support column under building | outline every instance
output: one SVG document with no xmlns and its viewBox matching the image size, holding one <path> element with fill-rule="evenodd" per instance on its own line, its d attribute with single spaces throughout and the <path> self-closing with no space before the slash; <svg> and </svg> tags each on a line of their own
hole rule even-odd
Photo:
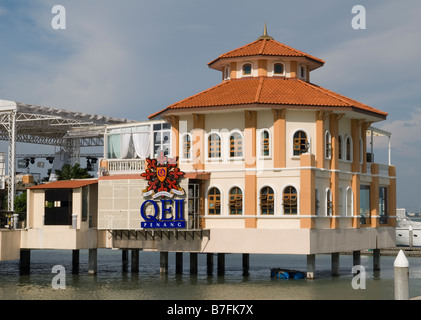
<svg viewBox="0 0 421 320">
<path fill-rule="evenodd" d="M 380 269 L 381 271 L 380 264 L 380 249 L 373 249 L 373 269 L 374 277 L 379 277 L 380 275 Z"/>
<path fill-rule="evenodd" d="M 243 273 L 242 275 L 246 277 L 249 276 L 249 254 L 245 253 L 243 254 L 242 255 L 242 261 Z"/>
<path fill-rule="evenodd" d="M 21 249 L 20 252 L 20 262 L 19 267 L 20 271 L 20 275 L 26 275 L 30 274 L 30 252 L 32 252 L 28 249 Z"/>
<path fill-rule="evenodd" d="M 139 271 L 139 249 L 131 249 L 131 272 L 134 273 L 138 273 Z"/>
<path fill-rule="evenodd" d="M 212 253 L 207 253 L 207 275 L 209 276 L 213 275 L 214 256 L 214 254 Z"/>
<path fill-rule="evenodd" d="M 88 261 L 89 269 L 88 271 L 89 275 L 95 275 L 97 272 L 97 249 L 95 248 L 93 249 L 89 249 L 89 256 Z"/>
<path fill-rule="evenodd" d="M 359 251 L 353 251 L 353 266 L 360 265 L 361 263 L 361 252 Z"/>
<path fill-rule="evenodd" d="M 79 274 L 79 264 L 80 250 L 72 250 L 72 274 Z"/>
<path fill-rule="evenodd" d="M 217 274 L 220 275 L 220 276 L 225 274 L 225 253 L 218 253 L 217 270 Z"/>
<path fill-rule="evenodd" d="M 160 274 L 165 275 L 163 274 L 168 274 L 168 252 L 160 252 Z"/>
<path fill-rule="evenodd" d="M 197 275 L 198 273 L 198 254 L 196 252 L 192 252 L 191 254 L 190 252 L 190 274 L 193 275 Z"/>
<path fill-rule="evenodd" d="M 338 252 L 333 252 L 335 253 L 331 253 L 331 272 L 332 276 L 339 276 L 339 265 L 340 256 Z"/>
<path fill-rule="evenodd" d="M 176 265 L 176 274 L 182 274 L 183 270 L 183 252 L 177 252 L 175 253 Z"/>
<path fill-rule="evenodd" d="M 122 252 L 122 272 L 128 272 L 128 266 L 129 256 L 128 249 L 123 249 Z"/>
<path fill-rule="evenodd" d="M 311 254 L 307 255 L 307 279 L 314 279 L 315 275 L 315 254 Z"/>
</svg>

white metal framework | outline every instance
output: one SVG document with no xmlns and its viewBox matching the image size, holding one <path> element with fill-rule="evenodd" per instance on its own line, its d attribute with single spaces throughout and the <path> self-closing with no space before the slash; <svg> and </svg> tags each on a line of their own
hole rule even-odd
<svg viewBox="0 0 421 320">
<path fill-rule="evenodd" d="M 117 118 L 53 108 L 37 106 L 13 101 L 0 100 L 0 140 L 8 141 L 7 171 L 8 199 L 8 211 L 14 211 L 16 148 L 16 142 L 47 145 L 55 146 L 59 146 L 69 153 L 71 158 L 71 163 L 78 161 L 80 154 L 80 147 L 99 146 L 103 146 L 104 142 L 104 125 L 128 123 L 134 121 L 121 118 Z"/>
</svg>

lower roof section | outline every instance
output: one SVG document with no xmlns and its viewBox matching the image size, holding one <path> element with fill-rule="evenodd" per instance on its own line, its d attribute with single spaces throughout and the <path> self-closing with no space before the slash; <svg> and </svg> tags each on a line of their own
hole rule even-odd
<svg viewBox="0 0 421 320">
<path fill-rule="evenodd" d="M 382 120 L 386 118 L 387 113 L 376 109 L 369 106 L 334 92 L 299 79 L 258 77 L 256 78 L 251 78 L 228 80 L 221 83 L 213 87 L 169 106 L 165 109 L 148 117 L 153 118 L 159 115 L 167 115 L 174 114 L 178 112 L 195 112 L 195 110 L 212 109 L 224 106 L 228 109 L 233 106 L 240 106 L 255 105 L 264 106 L 268 105 L 283 106 L 290 108 L 299 107 L 304 107 L 317 110 L 333 110 L 338 109 L 359 112 L 371 115 Z"/>
</svg>

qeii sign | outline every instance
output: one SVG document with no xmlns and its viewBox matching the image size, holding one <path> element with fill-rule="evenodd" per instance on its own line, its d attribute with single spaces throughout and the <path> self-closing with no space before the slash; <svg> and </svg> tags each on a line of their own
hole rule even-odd
<svg viewBox="0 0 421 320">
<path fill-rule="evenodd" d="M 184 199 L 173 199 L 174 196 L 181 196 L 185 194 L 184 190 L 179 186 L 178 181 L 184 174 L 178 167 L 177 157 L 173 158 L 167 158 L 162 151 L 157 159 L 146 159 L 147 165 L 146 170 L 140 175 L 147 180 L 148 184 L 147 188 L 142 191 L 144 197 L 150 196 L 153 198 L 144 201 L 141 206 L 140 211 L 141 216 L 144 220 L 141 224 L 141 228 L 186 228 L 186 223 L 184 213 Z M 158 205 L 159 200 L 160 206 Z"/>
</svg>

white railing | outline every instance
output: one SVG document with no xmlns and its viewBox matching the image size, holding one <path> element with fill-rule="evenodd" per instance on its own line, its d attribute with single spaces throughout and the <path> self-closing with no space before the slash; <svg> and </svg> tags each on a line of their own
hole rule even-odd
<svg viewBox="0 0 421 320">
<path fill-rule="evenodd" d="M 105 159 L 103 160 L 107 162 L 107 170 L 109 174 L 128 173 L 140 173 L 144 171 L 145 165 L 145 160 L 143 159 Z"/>
<path fill-rule="evenodd" d="M 389 165 L 381 164 L 379 164 L 379 175 L 384 176 L 389 176 Z"/>
<path fill-rule="evenodd" d="M 378 169 L 379 173 L 377 173 L 381 176 L 389 176 L 389 165 L 385 164 L 378 164 Z M 372 163 L 368 162 L 367 163 L 367 173 L 369 174 L 373 173 L 371 171 L 371 167 Z"/>
</svg>

